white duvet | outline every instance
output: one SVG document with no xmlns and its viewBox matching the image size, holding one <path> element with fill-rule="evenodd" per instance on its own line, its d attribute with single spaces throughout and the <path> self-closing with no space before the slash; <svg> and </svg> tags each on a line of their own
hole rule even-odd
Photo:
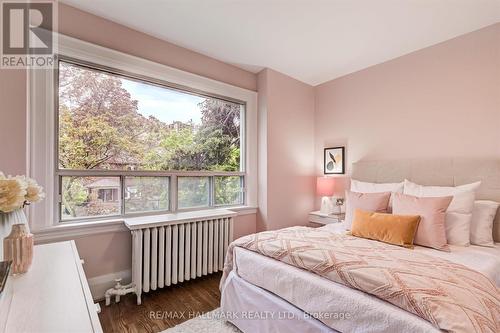
<svg viewBox="0 0 500 333">
<path fill-rule="evenodd" d="M 300 269 L 242 248 L 235 248 L 235 266 L 238 276 L 254 285 L 269 291 L 308 313 L 322 313 L 338 314 L 342 316 L 327 316 L 320 320 L 331 328 L 343 332 L 437 332 L 436 328 L 426 321 L 389 303 L 367 294 L 330 281 L 312 273 Z M 428 254 L 447 259 L 465 265 L 486 275 L 500 287 L 500 243 L 493 248 L 474 246 L 465 247 L 451 246 L 451 252 L 444 252 L 418 246 L 414 251 L 422 251 Z"/>
</svg>

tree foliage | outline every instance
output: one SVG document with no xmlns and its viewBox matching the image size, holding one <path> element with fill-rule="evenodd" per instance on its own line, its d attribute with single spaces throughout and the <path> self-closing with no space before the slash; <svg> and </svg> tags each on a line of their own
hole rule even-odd
<svg viewBox="0 0 500 333">
<path fill-rule="evenodd" d="M 132 164 L 141 159 L 142 150 L 139 139 L 141 135 L 147 131 L 146 119 L 139 114 L 137 101 L 132 99 L 130 93 L 122 87 L 121 80 L 116 77 L 68 65 L 60 65 L 60 83 L 59 96 L 60 110 L 59 133 L 60 139 L 59 144 L 60 152 L 59 163 L 62 168 L 79 169 L 94 169 L 98 168 L 109 169 L 114 164 L 128 162 Z"/>
<path fill-rule="evenodd" d="M 240 105 L 216 99 L 206 98 L 199 106 L 201 114 L 201 126 L 182 122 L 178 128 L 174 128 L 153 117 L 146 118 L 138 112 L 138 103 L 122 85 L 122 81 L 118 77 L 70 65 L 62 64 L 60 70 L 60 85 L 59 104 L 60 119 L 59 162 L 61 167 L 71 169 L 118 169 L 173 170 L 202 170 L 239 171 L 240 137 Z"/>
</svg>

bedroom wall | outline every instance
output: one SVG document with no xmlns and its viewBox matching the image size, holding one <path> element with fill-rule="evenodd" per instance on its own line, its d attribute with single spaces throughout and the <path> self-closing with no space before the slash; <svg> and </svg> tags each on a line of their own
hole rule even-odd
<svg viewBox="0 0 500 333">
<path fill-rule="evenodd" d="M 257 230 L 277 229 L 295 225 L 307 225 L 307 214 L 313 209 L 314 201 L 314 88 L 306 84 L 273 70 L 265 69 L 258 74 L 259 111 L 259 214 L 257 222 Z"/>
<path fill-rule="evenodd" d="M 346 145 L 348 164 L 360 160 L 394 159 L 402 158 L 467 157 L 500 157 L 500 23 L 436 45 L 328 82 L 315 87 L 316 97 L 315 132 L 315 156 L 316 174 L 322 174 L 322 151 L 325 146 Z"/>
<path fill-rule="evenodd" d="M 1 145 L 0 154 L 0 170 L 6 174 L 10 174 L 14 175 L 21 174 L 25 174 L 26 168 L 26 134 L 26 126 L 27 122 L 26 113 L 26 70 L 10 70 L 0 69 L 0 99 L 1 103 L 0 110 L 0 141 Z"/>
</svg>

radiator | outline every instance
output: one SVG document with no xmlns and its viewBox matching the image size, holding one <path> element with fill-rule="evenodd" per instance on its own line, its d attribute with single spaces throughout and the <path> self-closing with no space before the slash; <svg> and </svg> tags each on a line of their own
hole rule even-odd
<svg viewBox="0 0 500 333">
<path fill-rule="evenodd" d="M 141 304 L 141 294 L 145 293 L 196 278 L 222 270 L 228 245 L 233 239 L 233 219 L 236 213 L 228 210 L 215 210 L 211 211 L 190 212 L 151 217 L 143 217 L 127 219 L 125 223 L 132 233 L 132 285 L 137 296 L 137 304 Z"/>
</svg>

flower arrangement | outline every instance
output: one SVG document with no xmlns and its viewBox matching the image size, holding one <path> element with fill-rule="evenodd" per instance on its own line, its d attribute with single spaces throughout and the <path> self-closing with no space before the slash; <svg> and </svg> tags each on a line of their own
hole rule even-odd
<svg viewBox="0 0 500 333">
<path fill-rule="evenodd" d="M 38 185 L 36 181 L 25 176 L 6 176 L 0 171 L 0 212 L 7 213 L 23 208 L 27 205 L 41 201 L 45 196 L 42 187 Z"/>
</svg>

